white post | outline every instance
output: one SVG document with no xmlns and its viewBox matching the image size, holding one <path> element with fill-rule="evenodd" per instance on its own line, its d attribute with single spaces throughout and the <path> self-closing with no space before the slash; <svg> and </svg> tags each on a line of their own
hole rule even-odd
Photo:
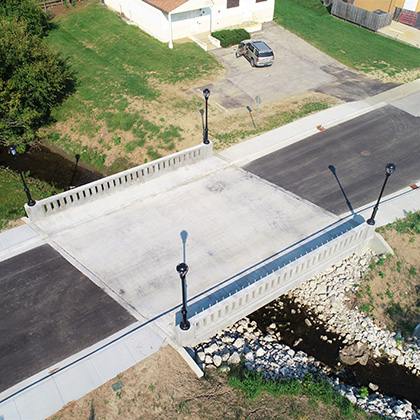
<svg viewBox="0 0 420 420">
<path fill-rule="evenodd" d="M 168 14 L 169 24 L 169 48 L 172 49 L 173 49 L 173 42 L 172 23 L 172 19 L 171 21 L 172 14 L 170 13 Z"/>
</svg>

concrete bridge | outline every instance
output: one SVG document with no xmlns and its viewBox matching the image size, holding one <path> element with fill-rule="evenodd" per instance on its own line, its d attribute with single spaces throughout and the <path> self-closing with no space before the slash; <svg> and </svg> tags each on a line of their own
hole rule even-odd
<svg viewBox="0 0 420 420">
<path fill-rule="evenodd" d="M 215 156 L 211 145 L 200 145 L 40 201 L 34 207 L 27 207 L 27 226 L 0 234 L 0 263 L 47 244 L 134 317 L 136 322 L 110 337 L 58 363 L 0 393 L 0 415 L 6 420 L 25 417 L 24 413 L 31 413 L 33 419 L 46 417 L 68 402 L 83 395 L 126 369 L 166 343 L 171 343 L 189 360 L 183 346 L 190 346 L 206 339 L 219 330 L 245 316 L 354 252 L 361 253 L 368 247 L 381 254 L 392 251 L 365 221 L 370 215 L 376 196 L 348 214 L 336 215 L 248 171 L 245 166 L 255 160 L 319 133 L 320 126 L 327 130 L 391 103 L 385 94 L 374 100 L 350 103 L 324 111 L 232 147 Z M 385 199 L 377 217 L 378 224 L 384 224 L 403 216 L 406 211 L 420 209 L 420 190 L 407 187 L 394 189 Z M 187 332 L 180 329 L 181 284 L 175 268 L 183 260 L 191 267 L 187 277 L 188 313 L 191 327 Z M 406 85 L 395 90 L 392 98 L 403 106 L 415 106 L 412 96 L 413 86 Z M 420 83 L 415 83 L 416 92 L 420 91 Z M 404 100 L 405 95 L 411 98 L 408 104 Z"/>
<path fill-rule="evenodd" d="M 233 149 L 215 156 L 211 145 L 202 144 L 192 148 L 102 179 L 40 201 L 33 207 L 26 206 L 30 225 L 43 239 L 74 264 L 141 322 L 154 322 L 165 334 L 182 346 L 194 345 L 266 304 L 277 297 L 353 253 L 361 253 L 368 247 L 379 253 L 392 252 L 361 216 L 352 215 L 342 219 L 244 170 L 243 165 L 251 160 L 248 152 L 246 160 Z M 191 267 L 187 279 L 188 311 L 191 328 L 186 332 L 179 328 L 180 319 L 181 287 L 174 267 L 183 260 Z M 306 123 L 314 128 L 317 117 L 308 117 Z M 266 144 L 263 136 L 259 140 L 258 153 Z M 282 147 L 286 142 L 275 142 L 269 149 Z M 250 144 L 236 146 L 241 151 Z M 340 112 L 346 112 L 349 107 L 345 105 Z M 238 162 L 231 156 L 241 156 Z"/>
<path fill-rule="evenodd" d="M 204 144 L 39 201 L 34 207 L 26 206 L 29 225 L 66 258 L 83 266 L 88 277 L 120 302 L 141 322 L 154 320 L 168 336 L 175 339 L 179 345 L 195 345 L 353 253 L 361 253 L 368 247 L 379 253 L 392 252 L 361 216 L 353 216 L 342 220 L 309 203 L 258 178 L 212 153 L 212 145 Z M 184 259 L 191 269 L 187 278 L 188 312 L 191 324 L 189 331 L 179 329 L 181 292 L 175 266 Z M 182 231 L 187 238 L 182 241 Z"/>
</svg>

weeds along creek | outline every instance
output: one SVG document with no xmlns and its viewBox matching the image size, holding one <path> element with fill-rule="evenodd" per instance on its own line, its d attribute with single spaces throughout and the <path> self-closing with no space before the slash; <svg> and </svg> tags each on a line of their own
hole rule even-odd
<svg viewBox="0 0 420 420">
<path fill-rule="evenodd" d="M 311 279 L 203 343 L 194 348 L 196 361 L 202 369 L 218 367 L 243 360 L 248 369 L 262 372 L 269 379 L 281 380 L 291 378 L 302 379 L 307 375 L 321 375 L 329 379 L 340 393 L 367 411 L 393 418 L 420 419 L 420 355 L 418 342 L 414 337 L 401 343 L 394 332 L 381 329 L 361 312 L 347 307 L 348 298 L 346 294 L 351 290 L 353 284 L 361 279 L 367 270 L 373 255 L 370 251 L 362 256 L 353 256 L 316 277 Z"/>
</svg>

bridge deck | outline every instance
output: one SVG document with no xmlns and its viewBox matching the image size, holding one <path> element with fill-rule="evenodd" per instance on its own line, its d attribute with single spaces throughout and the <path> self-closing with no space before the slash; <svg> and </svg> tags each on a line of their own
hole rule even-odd
<svg viewBox="0 0 420 420">
<path fill-rule="evenodd" d="M 136 186 L 131 192 L 139 199 L 113 211 L 103 210 L 98 200 L 96 217 L 75 224 L 69 223 L 69 227 L 56 231 L 57 224 L 53 216 L 34 226 L 49 236 L 49 241 L 87 271 L 88 276 L 109 291 L 118 295 L 127 308 L 135 308 L 139 320 L 150 320 L 177 309 L 181 302 L 181 284 L 174 267 L 184 259 L 184 248 L 181 236 L 182 231 L 186 231 L 185 260 L 190 268 L 187 278 L 188 300 L 205 293 L 235 275 L 337 221 L 337 217 L 302 199 L 239 168 L 229 167 L 219 158 L 212 158 L 213 166 L 209 167 L 209 160 L 192 165 L 200 176 L 168 189 L 156 190 L 154 195 L 144 194 L 146 190 L 150 192 L 152 182 Z M 56 216 L 71 221 L 73 209 L 69 209 Z M 161 185 L 168 185 L 165 179 L 174 175 L 168 173 L 156 180 Z M 202 176 L 201 164 L 208 176 Z M 112 197 L 118 201 L 117 194 Z M 75 214 L 81 210 L 76 207 Z"/>
</svg>

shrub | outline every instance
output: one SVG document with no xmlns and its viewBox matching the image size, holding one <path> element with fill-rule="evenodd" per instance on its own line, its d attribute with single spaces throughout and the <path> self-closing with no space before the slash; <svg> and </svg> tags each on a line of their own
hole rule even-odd
<svg viewBox="0 0 420 420">
<path fill-rule="evenodd" d="M 212 33 L 212 36 L 221 41 L 221 46 L 225 48 L 234 45 L 238 44 L 242 41 L 246 39 L 250 39 L 251 37 L 247 30 L 240 28 L 242 29 L 227 30 L 223 30 L 217 31 Z"/>
</svg>

